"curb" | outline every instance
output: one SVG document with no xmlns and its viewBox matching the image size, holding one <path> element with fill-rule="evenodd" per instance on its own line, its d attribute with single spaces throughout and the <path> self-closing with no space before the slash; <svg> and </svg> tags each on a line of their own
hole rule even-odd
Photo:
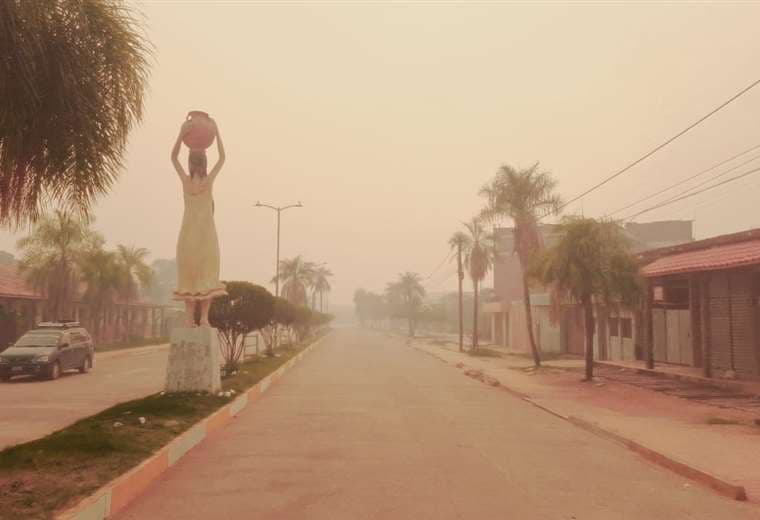
<svg viewBox="0 0 760 520">
<path fill-rule="evenodd" d="M 75 506 L 55 516 L 56 520 L 103 520 L 118 513 L 138 497 L 165 472 L 212 433 L 222 428 L 265 392 L 291 368 L 329 336 L 329 333 L 314 342 L 288 361 L 232 401 L 197 423 L 130 471 L 106 484 L 93 494 L 83 499 Z"/>
<path fill-rule="evenodd" d="M 710 488 L 719 494 L 738 501 L 747 501 L 747 495 L 744 486 L 733 484 L 711 474 L 670 457 L 666 455 L 646 447 L 633 440 L 606 429 L 596 424 L 574 416 L 565 415 L 532 399 L 526 395 L 512 388 L 506 386 L 501 382 L 499 388 L 516 397 L 548 413 L 566 421 L 578 427 L 602 437 L 618 442 L 649 461 L 672 471 L 681 476 L 702 484 Z M 449 363 L 432 353 L 436 358 L 446 363 Z M 465 364 L 461 367 L 457 364 L 458 368 L 466 368 Z M 482 382 L 484 380 L 473 378 Z M 424 349 L 417 349 L 426 352 Z"/>
<path fill-rule="evenodd" d="M 646 447 L 637 442 L 605 429 L 595 424 L 573 416 L 569 416 L 568 421 L 588 431 L 615 441 L 625 446 L 650 461 L 668 469 L 686 478 L 693 480 L 709 487 L 718 493 L 734 500 L 743 501 L 748 500 L 744 486 L 732 484 L 710 474 Z"/>
</svg>

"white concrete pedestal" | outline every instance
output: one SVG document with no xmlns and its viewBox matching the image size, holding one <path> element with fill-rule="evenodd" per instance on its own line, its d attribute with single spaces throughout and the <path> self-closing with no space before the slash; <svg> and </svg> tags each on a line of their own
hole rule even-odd
<svg viewBox="0 0 760 520">
<path fill-rule="evenodd" d="M 166 385 L 166 392 L 203 392 L 216 393 L 221 390 L 220 359 L 217 330 L 210 327 L 182 327 L 171 330 L 171 344 L 168 359 Z"/>
</svg>

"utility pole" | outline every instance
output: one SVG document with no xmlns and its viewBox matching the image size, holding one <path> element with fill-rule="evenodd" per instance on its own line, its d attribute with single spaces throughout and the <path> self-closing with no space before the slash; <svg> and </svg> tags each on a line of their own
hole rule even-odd
<svg viewBox="0 0 760 520">
<path fill-rule="evenodd" d="M 299 208 L 304 206 L 300 201 L 296 204 L 278 207 L 266 204 L 263 204 L 257 201 L 254 207 L 263 207 L 271 209 L 276 212 L 276 233 L 277 237 L 276 246 L 276 265 L 275 288 L 275 297 L 279 297 L 279 275 L 280 253 L 280 232 L 281 212 L 291 208 Z"/>
</svg>

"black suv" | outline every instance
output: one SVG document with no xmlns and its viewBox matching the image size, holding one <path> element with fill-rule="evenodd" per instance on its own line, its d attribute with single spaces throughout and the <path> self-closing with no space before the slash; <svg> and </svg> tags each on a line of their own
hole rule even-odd
<svg viewBox="0 0 760 520">
<path fill-rule="evenodd" d="M 56 322 L 42 323 L 22 336 L 10 347 L 0 354 L 0 380 L 7 381 L 13 376 L 30 374 L 56 380 L 64 370 L 77 369 L 82 373 L 86 373 L 93 367 L 95 355 L 94 345 L 89 333 L 77 322 L 62 321 Z"/>
</svg>

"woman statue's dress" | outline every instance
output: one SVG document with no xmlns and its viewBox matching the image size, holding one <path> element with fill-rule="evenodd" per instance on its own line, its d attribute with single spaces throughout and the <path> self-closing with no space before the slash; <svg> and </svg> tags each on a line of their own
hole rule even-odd
<svg viewBox="0 0 760 520">
<path fill-rule="evenodd" d="M 189 176 L 183 176 L 184 214 L 176 252 L 178 275 L 178 284 L 173 296 L 175 300 L 196 301 L 209 300 L 226 294 L 225 286 L 219 281 L 220 269 L 220 258 L 218 238 L 214 221 L 212 191 L 213 179 L 207 177 L 200 182 L 193 182 Z"/>
</svg>

